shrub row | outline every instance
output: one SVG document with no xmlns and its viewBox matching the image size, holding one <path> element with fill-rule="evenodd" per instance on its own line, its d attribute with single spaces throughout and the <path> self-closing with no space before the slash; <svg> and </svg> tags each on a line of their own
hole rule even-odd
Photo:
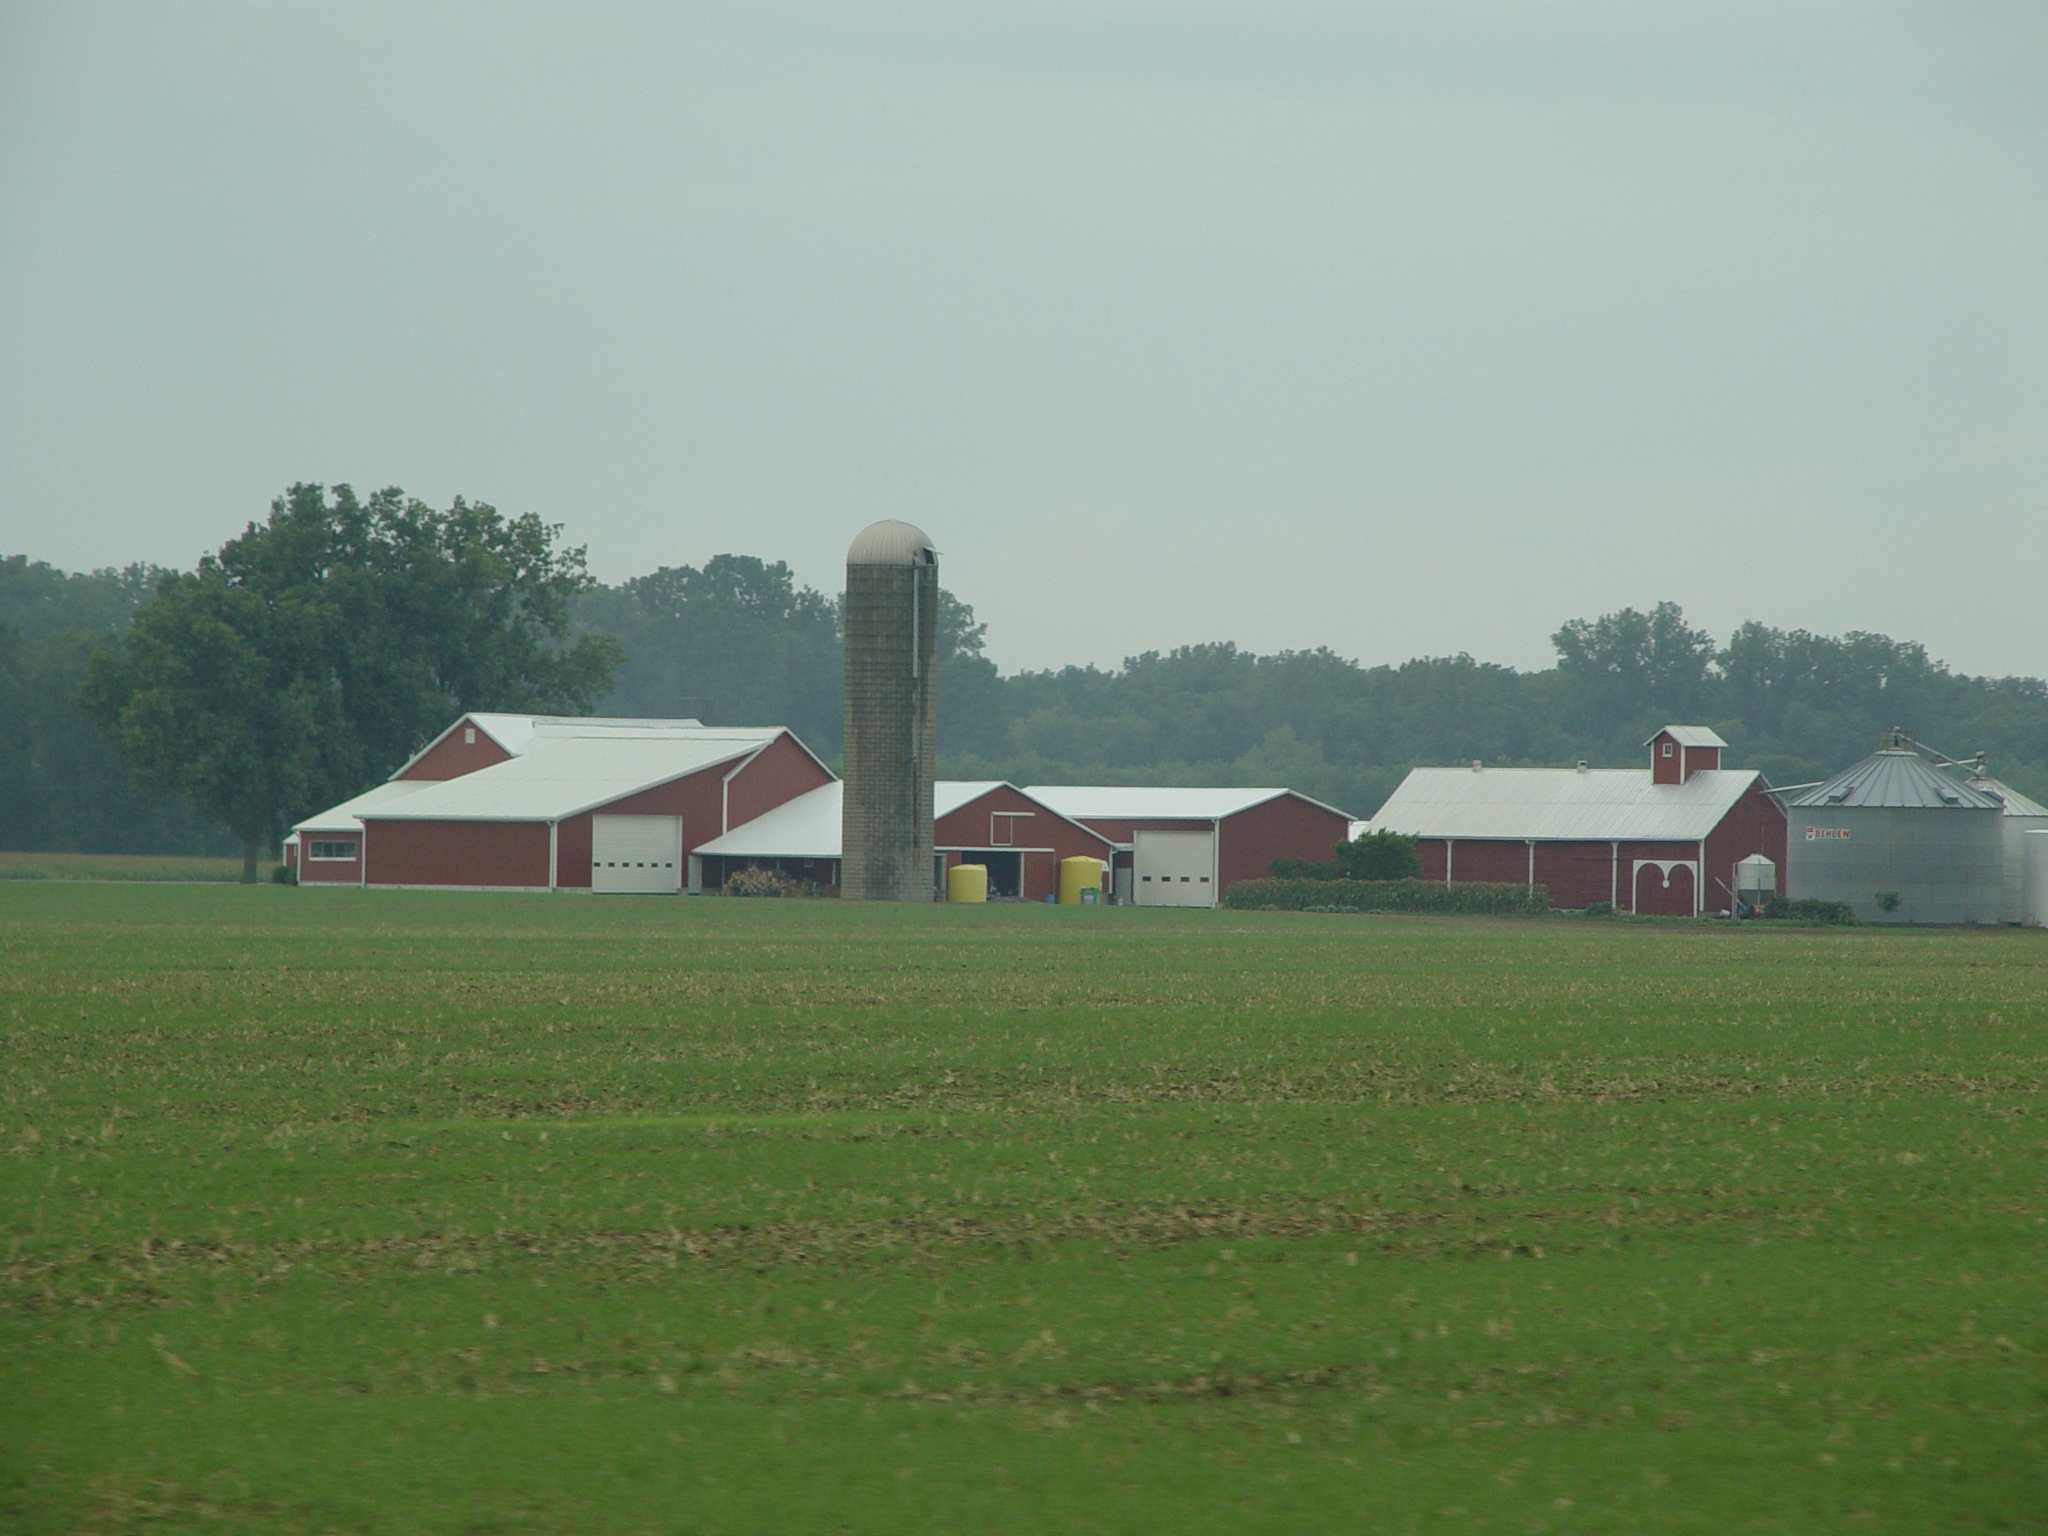
<svg viewBox="0 0 2048 1536">
<path fill-rule="evenodd" d="M 1850 903 L 1813 899 L 1789 899 L 1778 897 L 1766 902 L 1755 915 L 1764 920 L 1787 920 L 1818 925 L 1854 925 L 1859 921 Z"/>
<path fill-rule="evenodd" d="M 1547 888 L 1511 884 L 1430 882 L 1412 879 L 1377 881 L 1268 878 L 1238 882 L 1230 887 L 1222 904 L 1231 910 L 1448 913 L 1468 915 L 1531 915 L 1549 911 Z"/>
</svg>

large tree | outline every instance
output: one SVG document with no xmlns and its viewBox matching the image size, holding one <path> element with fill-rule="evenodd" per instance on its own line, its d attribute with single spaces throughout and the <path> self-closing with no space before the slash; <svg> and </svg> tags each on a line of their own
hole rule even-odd
<svg viewBox="0 0 2048 1536">
<path fill-rule="evenodd" d="M 603 636 L 568 637 L 568 601 L 590 585 L 581 548 L 558 548 L 559 527 L 461 500 L 440 512 L 391 488 L 360 501 L 349 487 L 299 484 L 273 503 L 270 515 L 188 573 L 165 574 L 128 632 L 96 654 L 80 699 L 143 782 L 176 792 L 242 842 L 245 880 L 254 881 L 259 849 L 296 816 L 359 791 L 390 772 L 451 716 L 472 709 L 581 713 L 606 689 L 620 650 Z"/>
</svg>

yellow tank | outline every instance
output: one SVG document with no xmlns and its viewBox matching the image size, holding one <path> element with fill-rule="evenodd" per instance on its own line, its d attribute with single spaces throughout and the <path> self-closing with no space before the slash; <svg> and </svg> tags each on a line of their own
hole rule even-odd
<svg viewBox="0 0 2048 1536">
<path fill-rule="evenodd" d="M 986 903 L 988 894 L 988 873 L 986 865 L 963 863 L 950 866 L 946 873 L 946 900 L 950 903 Z"/>
<path fill-rule="evenodd" d="M 1058 899 L 1060 905 L 1084 905 L 1083 891 L 1094 891 L 1094 901 L 1099 904 L 1105 866 L 1101 860 L 1086 856 L 1074 856 L 1060 860 Z"/>
</svg>

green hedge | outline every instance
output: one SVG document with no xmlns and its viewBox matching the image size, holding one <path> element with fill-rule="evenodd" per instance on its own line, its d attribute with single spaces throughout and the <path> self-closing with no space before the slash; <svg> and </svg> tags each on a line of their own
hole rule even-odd
<svg viewBox="0 0 2048 1536">
<path fill-rule="evenodd" d="M 1546 887 L 1511 884 L 1429 882 L 1418 880 L 1372 881 L 1268 878 L 1236 882 L 1230 887 L 1221 905 L 1233 910 L 1336 912 L 1403 912 L 1501 916 L 1538 914 L 1550 911 Z"/>
<path fill-rule="evenodd" d="M 1756 915 L 1761 919 L 1793 921 L 1814 925 L 1855 925 L 1859 921 L 1850 903 L 1812 899 L 1790 899 L 1776 896 L 1763 905 Z"/>
</svg>

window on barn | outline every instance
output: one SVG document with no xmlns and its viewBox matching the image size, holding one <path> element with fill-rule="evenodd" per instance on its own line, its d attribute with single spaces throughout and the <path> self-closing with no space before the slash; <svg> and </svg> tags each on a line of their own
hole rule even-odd
<svg viewBox="0 0 2048 1536">
<path fill-rule="evenodd" d="M 1674 756 L 1674 748 L 1672 742 L 1666 741 L 1661 744 L 1661 756 L 1668 758 Z"/>
<path fill-rule="evenodd" d="M 342 840 L 314 840 L 309 843 L 309 859 L 314 860 L 354 860 L 357 852 L 357 843 L 354 839 Z"/>
<path fill-rule="evenodd" d="M 1026 812 L 993 812 L 990 818 L 990 841 L 992 846 L 999 847 L 1015 846 L 1018 822 L 1033 819 L 1034 813 Z"/>
</svg>

